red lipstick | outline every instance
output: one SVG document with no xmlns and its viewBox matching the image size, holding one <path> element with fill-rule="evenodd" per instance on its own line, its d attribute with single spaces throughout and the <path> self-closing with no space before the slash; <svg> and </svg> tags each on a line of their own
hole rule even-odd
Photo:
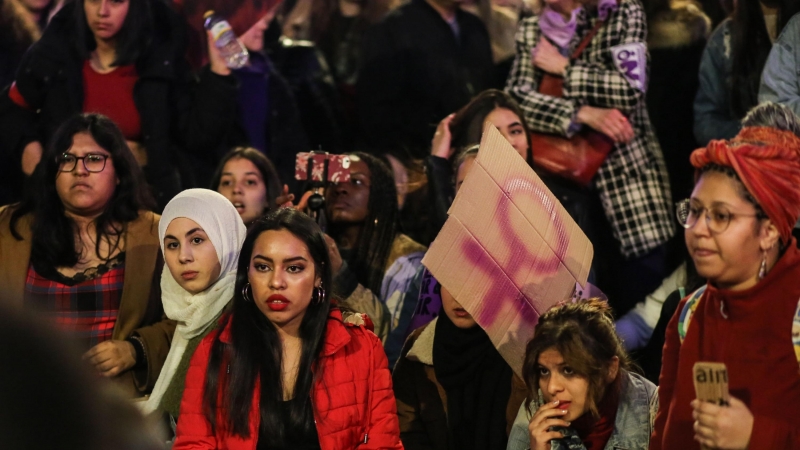
<svg viewBox="0 0 800 450">
<path fill-rule="evenodd" d="M 281 311 L 285 309 L 289 305 L 289 301 L 283 296 L 279 294 L 273 294 L 266 299 L 266 304 L 270 310 L 275 311 Z"/>
</svg>

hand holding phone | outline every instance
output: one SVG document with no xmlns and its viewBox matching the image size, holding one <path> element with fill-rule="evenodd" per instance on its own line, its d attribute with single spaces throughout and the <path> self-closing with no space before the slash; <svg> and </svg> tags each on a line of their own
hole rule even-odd
<svg viewBox="0 0 800 450">
<path fill-rule="evenodd" d="M 326 153 L 314 152 L 302 152 L 297 154 L 295 170 L 295 178 L 298 180 L 306 180 L 314 182 L 321 182 L 340 183 L 350 181 L 350 158 L 346 155 L 335 155 Z M 309 161 L 311 161 L 310 175 L 309 174 Z M 326 167 L 327 162 L 327 178 L 325 175 Z"/>
</svg>

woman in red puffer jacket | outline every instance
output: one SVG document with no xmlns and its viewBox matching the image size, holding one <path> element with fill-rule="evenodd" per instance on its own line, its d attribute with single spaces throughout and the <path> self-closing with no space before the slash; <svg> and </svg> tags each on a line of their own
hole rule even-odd
<svg viewBox="0 0 800 450">
<path fill-rule="evenodd" d="M 332 307 L 324 292 L 331 282 L 330 265 L 324 236 L 314 221 L 300 212 L 288 208 L 278 210 L 252 225 L 241 252 L 232 311 L 222 319 L 221 331 L 207 336 L 196 350 L 188 370 L 173 449 L 223 449 L 238 450 L 295 449 L 402 449 L 395 403 L 388 363 L 379 339 L 364 327 L 359 315 L 349 316 L 358 320 L 343 320 L 341 311 Z"/>
</svg>

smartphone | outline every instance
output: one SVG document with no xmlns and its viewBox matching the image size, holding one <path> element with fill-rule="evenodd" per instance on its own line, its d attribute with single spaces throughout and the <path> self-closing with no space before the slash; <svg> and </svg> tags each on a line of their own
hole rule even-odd
<svg viewBox="0 0 800 450">
<path fill-rule="evenodd" d="M 302 152 L 297 154 L 295 169 L 295 178 L 298 180 L 304 180 L 321 182 L 325 181 L 335 183 L 346 182 L 350 180 L 350 158 L 346 155 L 339 155 L 317 152 Z M 325 175 L 325 166 L 327 160 L 327 180 L 323 179 Z M 309 159 L 311 162 L 311 175 L 309 178 Z"/>
</svg>

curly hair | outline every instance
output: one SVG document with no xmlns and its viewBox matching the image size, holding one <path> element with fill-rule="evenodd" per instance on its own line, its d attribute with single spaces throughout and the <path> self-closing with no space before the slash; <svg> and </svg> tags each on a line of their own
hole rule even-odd
<svg viewBox="0 0 800 450">
<path fill-rule="evenodd" d="M 523 367 L 523 375 L 528 391 L 526 407 L 531 412 L 531 400 L 538 399 L 539 381 L 539 355 L 547 350 L 554 349 L 560 352 L 566 364 L 570 366 L 578 376 L 586 378 L 588 382 L 588 391 L 586 403 L 593 416 L 599 417 L 598 405 L 606 391 L 608 385 L 606 377 L 614 356 L 618 358 L 621 371 L 630 370 L 632 365 L 615 330 L 612 310 L 608 303 L 600 299 L 595 298 L 584 301 L 565 302 L 551 308 L 540 317 L 532 339 L 527 345 Z"/>
</svg>

